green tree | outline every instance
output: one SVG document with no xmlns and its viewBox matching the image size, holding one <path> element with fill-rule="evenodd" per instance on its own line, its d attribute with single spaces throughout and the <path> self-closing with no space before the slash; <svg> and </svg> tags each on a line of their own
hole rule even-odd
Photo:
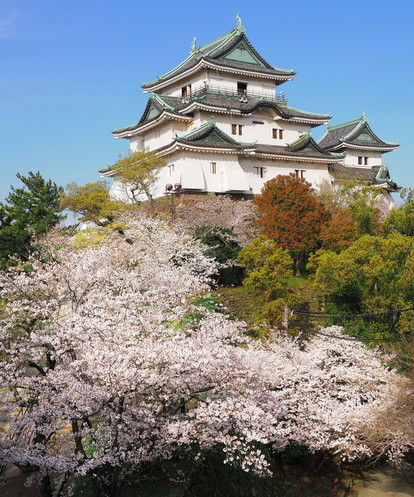
<svg viewBox="0 0 414 497">
<path fill-rule="evenodd" d="M 258 221 L 264 235 L 274 240 L 278 246 L 289 250 L 295 260 L 296 275 L 300 275 L 300 268 L 307 252 L 315 248 L 317 243 L 321 226 L 327 217 L 327 213 L 310 184 L 303 180 L 296 177 L 292 174 L 288 176 L 280 175 L 264 184 L 261 194 L 254 199 L 262 217 Z"/>
<path fill-rule="evenodd" d="M 382 224 L 381 213 L 377 206 L 379 199 L 383 194 L 380 188 L 359 182 L 347 182 L 340 190 L 338 194 L 342 200 L 343 205 L 350 209 L 354 223 L 356 232 L 358 236 L 367 235 L 378 235 L 382 234 Z"/>
<path fill-rule="evenodd" d="M 65 218 L 60 212 L 59 203 L 63 193 L 63 189 L 50 180 L 45 180 L 40 173 L 29 172 L 27 176 L 16 174 L 17 178 L 25 185 L 19 188 L 11 187 L 11 191 L 6 199 L 6 203 L 0 204 L 0 258 L 2 266 L 7 264 L 10 256 L 26 259 L 33 248 L 32 244 L 34 237 L 43 235 Z"/>
<path fill-rule="evenodd" d="M 286 294 L 288 283 L 288 279 L 293 276 L 292 266 L 293 262 L 288 251 L 280 247 L 272 240 L 263 235 L 261 235 L 243 248 L 240 252 L 238 257 L 241 265 L 247 270 L 247 276 L 243 283 L 246 288 L 257 294 L 261 295 L 265 303 L 280 297 Z"/>
<path fill-rule="evenodd" d="M 400 197 L 404 200 L 403 204 L 397 208 L 392 209 L 387 216 L 384 223 L 384 228 L 387 233 L 399 233 L 410 236 L 414 236 L 414 189 L 408 188 L 401 189 Z"/>
<path fill-rule="evenodd" d="M 60 203 L 61 209 L 67 209 L 81 216 L 79 221 L 86 222 L 91 221 L 98 225 L 105 224 L 106 221 L 112 222 L 116 213 L 123 209 L 123 203 L 118 201 L 114 201 L 110 199 L 108 183 L 104 181 L 100 181 L 93 183 L 89 183 L 83 186 L 78 186 L 74 181 L 66 186 L 66 192 Z"/>
<path fill-rule="evenodd" d="M 116 177 L 124 186 L 126 191 L 130 194 L 133 201 L 138 204 L 138 196 L 144 192 L 152 206 L 153 202 L 153 188 L 157 180 L 160 169 L 166 165 L 165 160 L 152 151 L 143 150 L 136 152 L 130 153 L 130 155 L 117 161 L 110 169 L 114 172 Z"/>
<path fill-rule="evenodd" d="M 301 296 L 294 293 L 289 286 L 289 281 L 292 277 L 294 262 L 288 250 L 278 247 L 274 240 L 261 235 L 245 246 L 239 253 L 238 258 L 240 263 L 246 270 L 247 276 L 243 282 L 243 286 L 252 293 L 260 297 L 263 302 L 260 312 L 258 322 L 268 324 L 273 327 L 280 327 L 284 319 L 285 307 L 294 308 L 301 308 L 304 302 Z M 289 327 L 290 332 L 298 332 L 300 323 L 296 316 L 290 318 Z"/>
<path fill-rule="evenodd" d="M 413 238 L 394 233 L 386 238 L 375 236 L 365 235 L 354 242 L 339 254 L 333 252 L 321 251 L 315 256 L 311 262 L 316 269 L 314 280 L 315 291 L 324 299 L 328 311 L 337 314 L 356 314 L 385 312 L 406 307 L 411 307 L 414 303 L 414 243 Z M 388 332 L 398 326 L 400 315 L 396 314 L 391 314 L 374 323 L 365 322 L 365 330 Z"/>
<path fill-rule="evenodd" d="M 243 275 L 243 269 L 237 263 L 237 256 L 241 249 L 241 245 L 237 242 L 237 235 L 229 229 L 205 225 L 195 229 L 195 235 L 202 243 L 208 247 L 205 254 L 219 262 L 221 266 L 219 267 L 218 272 L 214 277 L 219 285 L 240 285 Z"/>
</svg>

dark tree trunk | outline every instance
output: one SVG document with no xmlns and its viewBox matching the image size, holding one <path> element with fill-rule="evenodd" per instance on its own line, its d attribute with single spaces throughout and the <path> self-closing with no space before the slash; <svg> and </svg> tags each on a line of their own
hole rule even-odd
<svg viewBox="0 0 414 497">
<path fill-rule="evenodd" d="M 295 258 L 295 276 L 301 276 L 301 272 L 300 268 L 304 258 L 304 254 L 303 253 L 299 253 Z"/>
<path fill-rule="evenodd" d="M 50 476 L 48 475 L 47 475 L 41 479 L 41 486 L 40 491 L 41 497 L 53 497 L 53 493 L 52 493 Z"/>
</svg>

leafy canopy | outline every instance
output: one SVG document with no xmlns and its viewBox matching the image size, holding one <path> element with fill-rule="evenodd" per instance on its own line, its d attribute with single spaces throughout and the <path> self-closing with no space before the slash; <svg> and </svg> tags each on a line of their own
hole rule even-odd
<svg viewBox="0 0 414 497">
<path fill-rule="evenodd" d="M 131 152 L 130 155 L 117 161 L 111 168 L 115 175 L 122 183 L 134 202 L 138 202 L 137 196 L 144 193 L 151 202 L 152 200 L 152 190 L 157 180 L 160 169 L 166 165 L 165 160 L 152 151 L 144 150 L 135 152 Z"/>
<path fill-rule="evenodd" d="M 292 270 L 292 259 L 287 251 L 277 246 L 273 240 L 261 235 L 243 248 L 239 254 L 239 259 L 240 263 L 247 271 L 248 275 L 243 284 L 252 291 L 261 295 L 266 303 L 267 302 L 285 293 L 287 286 L 287 280 L 293 275 Z"/>
<path fill-rule="evenodd" d="M 400 207 L 392 209 L 387 216 L 384 223 L 385 231 L 389 233 L 399 233 L 410 236 L 414 236 L 414 190 L 410 188 L 405 188 L 401 190 L 400 195 L 404 202 Z"/>
<path fill-rule="evenodd" d="M 122 210 L 122 203 L 118 201 L 114 201 L 110 199 L 108 184 L 104 181 L 100 181 L 93 183 L 89 183 L 83 186 L 78 186 L 74 181 L 66 186 L 66 192 L 60 203 L 61 209 L 67 209 L 80 215 L 80 221 L 85 222 L 91 221 L 98 225 L 102 224 L 104 220 L 112 221 L 116 212 Z"/>
<path fill-rule="evenodd" d="M 45 180 L 40 173 L 29 172 L 27 176 L 16 174 L 17 178 L 23 183 L 23 187 L 16 188 L 12 186 L 5 203 L 0 204 L 0 265 L 8 264 L 10 255 L 26 259 L 33 248 L 32 243 L 34 236 L 40 236 L 45 234 L 62 220 L 65 216 L 61 214 L 59 204 L 63 191 L 62 187 L 58 186 L 50 180 Z"/>
<path fill-rule="evenodd" d="M 290 250 L 295 260 L 297 274 L 306 251 L 313 249 L 316 244 L 323 221 L 326 217 L 326 213 L 314 190 L 309 183 L 292 175 L 286 176 L 280 175 L 264 184 L 261 195 L 256 197 L 254 201 L 258 207 L 261 217 L 258 222 L 262 229 L 262 233 L 275 241 L 278 246 Z"/>
</svg>

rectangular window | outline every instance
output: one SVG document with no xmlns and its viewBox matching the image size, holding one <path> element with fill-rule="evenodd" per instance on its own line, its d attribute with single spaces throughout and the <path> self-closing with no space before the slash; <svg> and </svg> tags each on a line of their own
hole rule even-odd
<svg viewBox="0 0 414 497">
<path fill-rule="evenodd" d="M 254 170 L 255 176 L 262 178 L 264 178 L 266 169 L 264 168 L 266 167 L 254 167 Z"/>
<path fill-rule="evenodd" d="M 368 165 L 368 157 L 364 157 L 364 165 Z"/>
<path fill-rule="evenodd" d="M 168 166 L 169 170 L 169 176 L 172 176 L 174 172 L 174 164 L 172 164 Z"/>
<path fill-rule="evenodd" d="M 272 135 L 273 139 L 283 139 L 283 131 L 284 130 L 280 129 L 273 128 L 272 131 Z"/>
<path fill-rule="evenodd" d="M 191 85 L 187 85 L 183 87 L 182 87 L 181 91 L 181 95 L 182 97 L 186 97 L 190 95 L 191 95 Z"/>
<path fill-rule="evenodd" d="M 255 124 L 264 125 L 264 122 L 263 121 L 259 121 L 253 120 L 252 123 Z"/>
<path fill-rule="evenodd" d="M 216 174 L 217 172 L 216 162 L 210 162 L 210 173 L 212 174 Z"/>
<path fill-rule="evenodd" d="M 358 156 L 358 165 L 362 165 L 363 163 L 363 158 L 362 156 Z"/>
<path fill-rule="evenodd" d="M 297 178 L 304 179 L 305 177 L 305 170 L 295 170 L 295 177 Z"/>
<path fill-rule="evenodd" d="M 240 94 L 246 94 L 247 92 L 247 83 L 239 82 L 237 82 L 237 92 Z"/>
<path fill-rule="evenodd" d="M 234 135 L 242 135 L 243 133 L 243 125 L 232 124 L 231 127 L 233 136 Z"/>
</svg>

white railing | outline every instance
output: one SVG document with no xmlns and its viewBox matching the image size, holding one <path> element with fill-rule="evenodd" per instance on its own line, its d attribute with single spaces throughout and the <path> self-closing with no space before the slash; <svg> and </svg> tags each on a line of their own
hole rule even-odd
<svg viewBox="0 0 414 497">
<path fill-rule="evenodd" d="M 287 106 L 287 98 L 283 95 L 279 95 L 269 96 L 268 94 L 255 92 L 247 90 L 240 92 L 234 91 L 220 87 L 207 84 L 203 86 L 196 88 L 183 98 L 190 100 L 204 96 L 216 96 L 248 102 L 253 101 L 268 101 L 276 103 L 283 106 Z"/>
</svg>

